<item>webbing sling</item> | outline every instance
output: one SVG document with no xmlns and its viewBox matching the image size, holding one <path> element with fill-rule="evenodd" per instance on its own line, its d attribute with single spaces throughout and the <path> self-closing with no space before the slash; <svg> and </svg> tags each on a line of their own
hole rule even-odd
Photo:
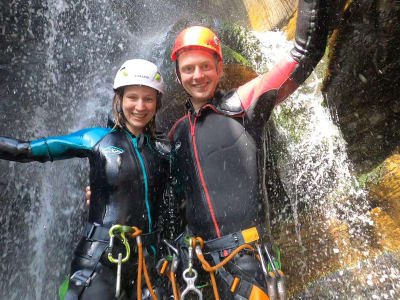
<svg viewBox="0 0 400 300">
<path fill-rule="evenodd" d="M 260 289 L 267 295 L 263 288 L 258 285 L 251 282 L 244 278 L 239 276 L 235 276 L 235 277 L 227 271 L 226 271 L 224 267 L 220 267 L 216 275 L 217 276 L 221 277 L 221 279 L 225 281 L 229 288 L 232 288 L 235 278 L 239 278 L 240 280 L 234 291 L 230 290 L 233 294 L 237 294 L 245 298 L 245 299 L 249 299 L 251 293 L 254 285 L 258 287 Z M 215 253 L 211 253 L 211 255 L 215 264 L 219 264 L 221 261 L 218 252 L 213 252 Z"/>
<path fill-rule="evenodd" d="M 93 224 L 87 223 L 84 230 L 83 235 L 87 240 L 95 241 L 99 242 L 90 259 L 90 263 L 91 267 L 89 268 L 76 271 L 70 278 L 68 290 L 64 300 L 78 300 L 80 296 L 84 290 L 89 285 L 98 263 L 102 255 L 109 246 L 108 242 L 109 238 L 109 228 L 102 226 L 98 224 Z"/>
<path fill-rule="evenodd" d="M 216 239 L 210 240 L 204 242 L 204 246 L 206 253 L 216 252 L 220 252 L 224 250 L 236 249 L 238 247 L 244 244 L 248 244 L 261 239 L 265 233 L 265 229 L 260 226 L 256 226 L 248 229 L 229 234 Z"/>
<path fill-rule="evenodd" d="M 219 264 L 221 262 L 220 255 L 222 255 L 225 250 L 233 250 L 244 244 L 251 243 L 260 239 L 264 235 L 265 231 L 263 227 L 259 226 L 256 226 L 251 228 L 230 234 L 224 236 L 213 240 L 205 241 L 204 246 L 205 250 L 210 254 L 213 260 L 215 265 Z M 233 291 L 231 290 L 232 293 L 237 294 L 247 299 L 249 298 L 252 291 L 254 285 L 261 289 L 266 295 L 267 293 L 257 284 L 255 284 L 244 278 L 235 276 L 240 279 L 239 283 L 235 287 Z M 228 286 L 228 287 L 232 289 L 233 284 L 236 278 L 222 267 L 218 269 L 217 276 L 220 276 L 222 280 L 224 280 Z"/>
<path fill-rule="evenodd" d="M 95 241 L 99 243 L 93 254 L 90 259 L 91 268 L 76 271 L 70 278 L 68 290 L 64 300 L 78 300 L 80 296 L 83 292 L 86 287 L 90 285 L 90 282 L 102 255 L 105 252 L 109 245 L 109 238 L 110 240 L 109 231 L 110 227 L 106 226 L 102 226 L 96 223 L 92 224 L 88 222 L 85 226 L 83 233 L 83 237 L 90 241 Z M 157 243 L 157 239 L 158 235 L 156 231 L 149 233 L 141 235 L 142 241 L 144 245 L 153 245 Z"/>
</svg>

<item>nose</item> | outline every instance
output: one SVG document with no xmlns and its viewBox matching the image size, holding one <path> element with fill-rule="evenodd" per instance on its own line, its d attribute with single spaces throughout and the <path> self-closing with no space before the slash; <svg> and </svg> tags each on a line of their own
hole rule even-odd
<svg viewBox="0 0 400 300">
<path fill-rule="evenodd" d="M 194 72 L 193 76 L 195 80 L 196 79 L 199 79 L 203 77 L 204 76 L 203 72 L 200 67 L 201 66 L 196 66 Z"/>
<path fill-rule="evenodd" d="M 140 98 L 137 102 L 135 108 L 136 110 L 141 111 L 145 110 L 146 109 L 146 105 L 144 99 Z"/>
</svg>

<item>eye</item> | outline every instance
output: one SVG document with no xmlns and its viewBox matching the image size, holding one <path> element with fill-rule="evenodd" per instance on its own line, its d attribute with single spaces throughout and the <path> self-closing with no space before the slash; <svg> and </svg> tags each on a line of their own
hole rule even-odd
<svg viewBox="0 0 400 300">
<path fill-rule="evenodd" d="M 146 101 L 144 102 L 151 103 L 155 101 L 155 99 L 151 97 L 146 97 L 144 100 Z"/>
<path fill-rule="evenodd" d="M 203 65 L 203 70 L 207 71 L 210 70 L 210 66 L 208 63 Z"/>
<path fill-rule="evenodd" d="M 138 96 L 136 95 L 128 95 L 127 98 L 129 101 L 137 101 L 138 100 Z"/>
<path fill-rule="evenodd" d="M 193 71 L 194 70 L 193 66 L 185 66 L 182 68 L 182 72 L 187 73 L 189 73 Z"/>
</svg>

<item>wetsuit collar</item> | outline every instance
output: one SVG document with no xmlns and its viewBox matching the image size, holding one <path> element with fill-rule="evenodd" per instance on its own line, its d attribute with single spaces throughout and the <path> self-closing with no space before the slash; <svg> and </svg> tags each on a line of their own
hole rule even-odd
<svg viewBox="0 0 400 300">
<path fill-rule="evenodd" d="M 230 92 L 226 93 L 220 90 L 217 90 L 214 95 L 214 96 L 209 102 L 205 104 L 199 109 L 198 116 L 200 116 L 203 110 L 208 108 L 225 115 L 232 116 L 237 116 L 242 115 L 244 111 L 241 104 L 239 97 L 235 91 L 236 90 L 231 90 Z M 190 98 L 186 102 L 186 109 L 190 112 L 191 116 L 196 114 L 194 107 Z"/>
<path fill-rule="evenodd" d="M 188 112 L 189 111 L 192 115 L 195 114 L 195 110 L 191 100 L 191 98 L 188 98 L 185 104 L 185 106 Z"/>
<path fill-rule="evenodd" d="M 146 139 L 148 139 L 147 135 L 143 133 L 138 136 L 136 136 L 128 130 L 125 128 L 123 128 L 123 130 L 128 136 L 137 140 L 137 145 L 138 149 L 141 149 L 145 143 Z"/>
<path fill-rule="evenodd" d="M 200 115 L 202 110 L 203 110 L 204 106 L 211 105 L 215 107 L 217 106 L 218 100 L 219 99 L 223 96 L 223 93 L 221 91 L 217 90 L 214 94 L 213 98 L 202 106 L 199 110 L 198 115 Z M 188 98 L 185 105 L 186 108 L 191 114 L 192 115 L 196 114 L 196 112 L 191 100 L 191 98 Z"/>
</svg>

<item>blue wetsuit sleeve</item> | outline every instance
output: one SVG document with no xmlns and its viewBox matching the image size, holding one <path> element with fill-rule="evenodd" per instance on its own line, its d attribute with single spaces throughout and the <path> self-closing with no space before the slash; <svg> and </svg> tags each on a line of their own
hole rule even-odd
<svg viewBox="0 0 400 300">
<path fill-rule="evenodd" d="M 48 157 L 48 160 L 58 160 L 76 157 L 88 157 L 96 144 L 107 134 L 113 130 L 109 128 L 90 128 L 88 129 L 81 130 L 66 136 L 62 136 L 50 137 L 33 141 L 30 144 L 33 157 Z"/>
<path fill-rule="evenodd" d="M 49 137 L 29 142 L 12 139 L 13 138 L 0 137 L 0 158 L 3 159 L 21 162 L 26 162 L 37 161 L 42 162 L 65 159 L 76 157 L 88 157 L 96 144 L 107 134 L 113 130 L 109 128 L 89 128 L 64 136 Z"/>
</svg>

